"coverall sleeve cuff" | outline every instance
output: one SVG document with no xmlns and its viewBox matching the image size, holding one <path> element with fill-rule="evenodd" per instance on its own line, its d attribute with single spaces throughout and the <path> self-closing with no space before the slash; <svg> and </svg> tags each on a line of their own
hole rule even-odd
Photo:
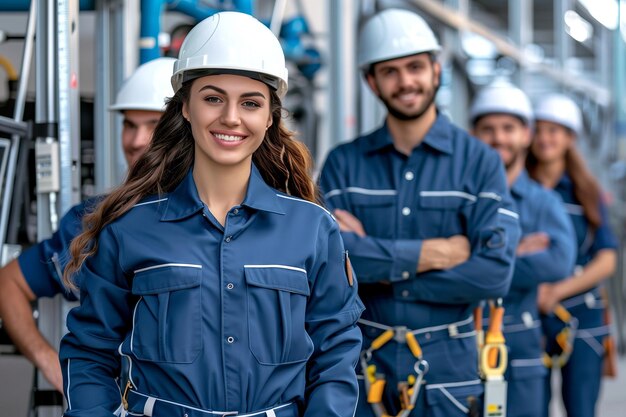
<svg viewBox="0 0 626 417">
<path fill-rule="evenodd" d="M 18 258 L 18 264 L 27 283 L 34 294 L 38 297 L 50 297 L 56 295 L 59 291 L 52 279 L 49 278 L 50 274 L 46 261 L 42 255 L 40 245 L 35 245 L 20 254 Z"/>
<path fill-rule="evenodd" d="M 391 282 L 398 282 L 407 280 L 415 277 L 416 274 L 422 247 L 422 240 L 396 240 L 394 244 L 394 258 L 390 278 Z"/>
</svg>

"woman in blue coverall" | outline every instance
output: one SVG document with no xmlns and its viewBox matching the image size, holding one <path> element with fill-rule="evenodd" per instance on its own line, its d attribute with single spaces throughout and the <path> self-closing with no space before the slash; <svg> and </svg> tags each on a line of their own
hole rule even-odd
<svg viewBox="0 0 626 417">
<path fill-rule="evenodd" d="M 363 309 L 337 224 L 327 211 L 314 203 L 317 191 L 309 175 L 310 158 L 303 145 L 294 140 L 281 121 L 281 101 L 287 89 L 287 72 L 281 46 L 270 30 L 249 15 L 225 11 L 200 22 L 185 39 L 171 80 L 175 92 L 156 128 L 150 149 L 132 168 L 125 183 L 110 194 L 86 220 L 86 231 L 71 243 L 72 258 L 63 278 L 81 280 L 81 306 L 71 311 L 67 321 L 69 332 L 62 341 L 60 353 L 68 417 L 127 415 L 148 416 L 198 416 L 227 415 L 281 417 L 310 416 L 352 416 L 357 402 L 357 383 L 354 369 L 361 345 L 361 333 L 355 323 Z M 117 383 L 121 360 L 128 361 L 128 383 L 120 388 Z"/>
<path fill-rule="evenodd" d="M 571 356 L 561 370 L 563 401 L 569 417 L 593 417 L 599 393 L 604 353 L 603 340 L 609 333 L 609 329 L 603 321 L 605 303 L 600 294 L 600 284 L 614 272 L 616 261 L 616 240 L 609 227 L 607 211 L 602 199 L 600 187 L 587 168 L 575 145 L 575 140 L 582 130 L 582 119 L 580 109 L 570 98 L 560 95 L 548 95 L 538 103 L 535 110 L 536 130 L 528 161 L 530 175 L 544 185 L 557 191 L 561 196 L 576 231 L 578 250 L 576 271 L 572 277 L 552 284 L 543 284 L 539 289 L 538 302 L 540 310 L 549 314 L 559 302 L 578 322 Z M 546 349 L 549 355 L 557 353 L 561 350 L 555 342 L 555 337 L 565 324 L 553 314 L 545 318 L 543 325 L 547 338 Z M 546 380 L 547 397 L 549 401 L 550 374 Z M 544 410 L 548 416 L 548 403 Z"/>
</svg>

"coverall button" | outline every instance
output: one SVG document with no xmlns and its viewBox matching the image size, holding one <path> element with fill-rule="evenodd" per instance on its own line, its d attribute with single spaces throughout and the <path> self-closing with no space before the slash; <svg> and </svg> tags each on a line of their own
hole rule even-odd
<svg viewBox="0 0 626 417">
<path fill-rule="evenodd" d="M 408 207 L 404 207 L 402 210 L 402 214 L 405 216 L 406 216 L 410 215 L 411 211 L 412 210 Z"/>
<path fill-rule="evenodd" d="M 425 333 L 424 337 L 425 337 L 426 340 L 430 340 L 431 338 L 431 334 L 429 333 Z"/>
<path fill-rule="evenodd" d="M 401 294 L 402 294 L 403 297 L 408 297 L 409 295 L 409 291 L 407 290 L 403 290 Z"/>
<path fill-rule="evenodd" d="M 230 344 L 234 343 L 234 339 L 235 341 L 234 337 L 230 336 L 227 338 L 227 342 Z"/>
<path fill-rule="evenodd" d="M 406 280 L 407 279 L 410 277 L 410 273 L 407 271 L 403 271 L 402 274 L 402 278 Z"/>
<path fill-rule="evenodd" d="M 225 242 L 228 243 L 232 240 L 232 236 L 228 236 L 225 238 Z"/>
<path fill-rule="evenodd" d="M 236 208 L 232 211 L 233 215 L 238 215 L 239 211 L 240 210 Z"/>
<path fill-rule="evenodd" d="M 226 287 L 227 287 L 228 290 L 232 290 L 234 288 L 234 284 L 232 283 L 228 283 Z"/>
<path fill-rule="evenodd" d="M 405 179 L 408 181 L 410 181 L 414 179 L 414 173 L 410 171 L 407 171 L 405 174 Z"/>
</svg>

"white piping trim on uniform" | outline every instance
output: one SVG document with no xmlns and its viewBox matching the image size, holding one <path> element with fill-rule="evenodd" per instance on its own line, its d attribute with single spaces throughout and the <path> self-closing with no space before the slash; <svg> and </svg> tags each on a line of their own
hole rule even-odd
<svg viewBox="0 0 626 417">
<path fill-rule="evenodd" d="M 153 398 L 157 401 L 166 403 L 183 408 L 191 409 L 192 410 L 207 414 L 219 415 L 226 416 L 231 415 L 239 417 L 248 417 L 259 416 L 265 414 L 266 416 L 271 415 L 270 413 L 283 408 L 290 406 L 294 404 L 293 402 L 286 403 L 266 410 L 253 413 L 240 414 L 236 414 L 232 411 L 211 411 L 205 410 L 188 405 L 175 402 L 159 398 L 154 397 L 132 390 L 134 394 L 144 397 L 148 399 Z"/>
<path fill-rule="evenodd" d="M 586 334 L 585 330 L 578 330 L 576 336 L 577 339 L 580 339 L 585 342 L 600 356 L 604 356 L 604 349 L 603 345 L 598 342 L 594 336 L 590 334 Z"/>
<path fill-rule="evenodd" d="M 524 323 L 522 323 L 511 325 L 506 325 L 502 327 L 502 331 L 506 333 L 511 333 L 529 330 L 535 329 L 541 326 L 541 321 L 539 320 L 534 320 L 530 326 Z"/>
<path fill-rule="evenodd" d="M 305 269 L 297 267 L 284 265 L 274 264 L 267 264 L 257 265 L 247 264 L 249 265 L 244 265 L 244 268 L 248 268 L 252 269 L 257 268 L 274 268 L 292 270 L 305 273 L 306 275 L 307 271 Z"/>
<path fill-rule="evenodd" d="M 169 267 L 180 267 L 195 268 L 202 269 L 202 265 L 196 264 L 173 263 L 172 263 L 168 263 L 164 264 L 161 264 L 143 268 L 134 271 L 135 274 L 146 271 L 160 268 Z"/>
<path fill-rule="evenodd" d="M 352 416 L 353 417 L 355 417 L 358 406 L 359 400 L 359 394 L 360 390 L 358 388 L 357 390 L 357 397 L 355 403 L 354 410 Z"/>
<path fill-rule="evenodd" d="M 579 336 L 582 338 L 599 336 L 603 336 L 607 334 L 609 331 L 609 326 L 607 325 L 603 325 L 603 326 L 592 328 L 578 329 L 577 332 L 577 337 Z"/>
<path fill-rule="evenodd" d="M 66 397 L 68 405 L 68 410 L 72 409 L 70 393 L 71 380 L 70 371 L 71 359 L 68 359 L 67 370 L 67 380 Z"/>
<path fill-rule="evenodd" d="M 328 192 L 324 195 L 325 199 L 346 193 L 353 193 L 367 195 L 378 196 L 393 195 L 397 195 L 397 190 L 387 189 L 367 189 L 359 187 L 347 187 L 344 189 L 335 189 Z"/>
<path fill-rule="evenodd" d="M 420 191 L 420 197 L 457 197 L 464 198 L 473 202 L 477 201 L 477 197 L 471 194 L 460 191 L 451 190 L 447 191 Z"/>
<path fill-rule="evenodd" d="M 497 211 L 498 213 L 512 217 L 516 219 L 519 219 L 519 217 L 518 213 L 513 212 L 513 211 L 502 208 L 499 208 Z"/>
<path fill-rule="evenodd" d="M 124 414 L 125 410 L 123 406 L 123 404 L 120 404 L 116 410 L 112 413 L 116 416 L 124 416 L 127 414 Z"/>
<path fill-rule="evenodd" d="M 144 405 L 144 409 L 143 413 L 145 416 L 149 416 L 151 417 L 153 415 L 154 407 L 157 398 L 151 397 L 146 400 L 146 401 Z"/>
<path fill-rule="evenodd" d="M 561 302 L 562 306 L 566 308 L 571 308 L 583 304 L 587 304 L 587 300 L 590 293 L 594 298 L 595 303 L 600 304 L 602 309 L 603 305 L 603 300 L 597 298 L 593 291 L 589 291 L 579 295 L 568 299 Z"/>
<path fill-rule="evenodd" d="M 584 210 L 582 206 L 580 205 L 569 203 L 563 203 L 564 206 L 568 214 L 575 215 L 580 215 L 578 216 L 584 215 Z"/>
<path fill-rule="evenodd" d="M 122 352 L 122 348 L 123 342 L 118 346 L 118 353 L 123 357 L 127 358 L 129 363 L 127 377 L 128 375 L 128 379 L 134 387 L 135 386 L 136 386 L 132 378 L 132 371 L 133 363 L 132 358 L 128 355 L 127 355 Z M 132 345 L 134 333 L 135 313 L 137 307 L 136 305 L 133 314 L 133 329 L 131 333 L 131 352 L 132 350 Z"/>
<path fill-rule="evenodd" d="M 502 197 L 496 193 L 494 192 L 480 192 L 478 195 L 479 198 L 487 198 L 492 199 L 499 202 L 502 200 Z"/>
<path fill-rule="evenodd" d="M 474 380 L 458 382 L 443 383 L 435 384 L 428 384 L 426 385 L 426 389 L 437 389 L 449 387 L 458 387 L 474 385 L 481 384 L 482 382 L 479 378 Z"/>
<path fill-rule="evenodd" d="M 444 388 L 439 388 L 439 389 L 455 406 L 465 414 L 469 413 L 469 409 L 462 404 L 451 394 Z"/>
<path fill-rule="evenodd" d="M 137 302 L 133 311 L 133 315 L 132 326 L 130 344 L 130 351 L 134 354 L 133 348 L 134 342 L 134 336 L 136 317 L 136 313 L 139 303 L 143 300 L 143 296 L 141 296 L 139 300 Z M 130 366 L 129 367 L 129 381 L 130 379 L 135 387 L 134 383 L 131 378 L 131 371 L 130 367 L 132 365 L 132 361 Z"/>
<path fill-rule="evenodd" d="M 521 367 L 540 366 L 544 366 L 544 363 L 542 358 L 536 358 L 532 359 L 515 359 L 510 361 L 511 366 L 516 367 Z"/>
<path fill-rule="evenodd" d="M 305 200 L 288 196 L 285 196 L 280 194 L 276 194 L 277 196 L 281 198 L 295 201 L 309 204 L 313 205 L 321 209 L 327 213 L 329 215 L 334 218 L 332 214 L 325 208 L 315 203 Z"/>
<path fill-rule="evenodd" d="M 133 207 L 136 207 L 151 204 L 160 202 L 169 200 L 167 199 L 169 198 L 162 198 L 157 200 L 140 203 L 134 205 Z"/>
</svg>

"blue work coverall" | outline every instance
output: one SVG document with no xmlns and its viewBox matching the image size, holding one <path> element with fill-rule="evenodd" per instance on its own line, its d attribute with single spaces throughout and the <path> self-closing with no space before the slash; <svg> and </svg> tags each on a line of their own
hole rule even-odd
<svg viewBox="0 0 626 417">
<path fill-rule="evenodd" d="M 245 201 L 230 210 L 222 227 L 199 198 L 191 171 L 172 193 L 146 198 L 101 231 L 96 254 L 88 259 L 77 275 L 81 282 L 81 305 L 70 312 L 67 323 L 69 331 L 61 343 L 60 355 L 68 406 L 66 417 L 105 417 L 120 411 L 121 389 L 130 415 L 204 417 L 225 413 L 266 416 L 352 416 L 358 396 L 355 368 L 361 344 L 361 334 L 356 322 L 363 308 L 357 294 L 356 282 L 350 274 L 338 226 L 328 212 L 315 204 L 277 192 L 265 183 L 253 165 Z M 129 361 L 128 388 L 117 386 L 115 378 L 120 373 L 120 355 Z"/>
<path fill-rule="evenodd" d="M 76 301 L 79 293 L 67 290 L 63 285 L 62 280 L 63 271 L 69 260 L 69 246 L 73 238 L 82 232 L 82 219 L 85 214 L 93 209 L 103 197 L 97 196 L 84 201 L 72 207 L 61 219 L 58 230 L 48 239 L 42 241 L 23 252 L 17 259 L 18 263 L 28 285 L 37 298 L 44 297 L 52 297 L 61 293 L 68 301 Z"/>
<path fill-rule="evenodd" d="M 439 115 L 419 146 L 408 156 L 397 151 L 386 125 L 371 133 L 338 147 L 329 154 L 319 180 L 329 209 L 345 209 L 362 221 L 367 237 L 360 237 L 354 233 L 341 233 L 360 281 L 360 295 L 367 308 L 363 318 L 375 325 L 362 325 L 365 350 L 386 326 L 405 326 L 410 330 L 420 330 L 415 334 L 430 368 L 412 416 L 449 417 L 467 415 L 471 398 L 478 400 L 483 392 L 477 369 L 477 350 L 472 310 L 484 298 L 503 297 L 509 289 L 515 252 L 519 237 L 519 225 L 507 187 L 503 168 L 499 157 L 493 150 L 450 123 L 444 115 Z M 404 342 L 391 341 L 373 353 L 372 362 L 387 381 L 384 402 L 388 413 L 394 415 L 399 411 L 397 383 L 407 381 L 413 370 L 416 359 Z M 417 274 L 417 270 L 423 239 L 451 237 L 460 234 L 465 235 L 471 244 L 471 255 L 468 261 L 448 270 L 433 270 Z M 373 415 L 365 392 L 361 392 L 357 416 Z"/>
<path fill-rule="evenodd" d="M 526 171 L 522 171 L 511 187 L 511 193 L 519 214 L 522 236 L 542 232 L 548 235 L 550 242 L 546 250 L 517 256 L 510 290 L 504 301 L 505 315 L 503 321 L 503 330 L 509 352 L 508 357 L 509 362 L 505 377 L 508 382 L 507 409 L 507 417 L 536 417 L 541 415 L 544 401 L 543 380 L 546 374 L 543 358 L 541 323 L 537 306 L 537 285 L 546 282 L 554 282 L 567 277 L 573 272 L 576 255 L 575 234 L 571 221 L 558 195 L 530 179 Z"/>
<path fill-rule="evenodd" d="M 566 365 L 561 369 L 563 402 L 569 417 L 594 417 L 595 407 L 598 399 L 602 375 L 604 352 L 603 340 L 609 333 L 609 328 L 603 321 L 605 302 L 600 295 L 600 289 L 596 287 L 586 292 L 560 302 L 579 321 L 572 353 Z M 568 176 L 564 175 L 555 188 L 560 195 L 571 218 L 577 237 L 577 254 L 576 265 L 583 267 L 593 259 L 601 249 L 618 249 L 617 241 L 610 228 L 606 206 L 601 201 L 600 208 L 602 219 L 601 227 L 594 229 L 588 222 L 581 206 L 574 193 L 574 185 Z M 551 355 L 560 351 L 555 341 L 555 337 L 564 325 L 556 316 L 550 315 L 543 319 L 543 328 L 547 338 L 547 352 Z M 548 401 L 550 400 L 550 374 L 545 381 L 547 393 L 545 415 L 547 416 Z"/>
</svg>

